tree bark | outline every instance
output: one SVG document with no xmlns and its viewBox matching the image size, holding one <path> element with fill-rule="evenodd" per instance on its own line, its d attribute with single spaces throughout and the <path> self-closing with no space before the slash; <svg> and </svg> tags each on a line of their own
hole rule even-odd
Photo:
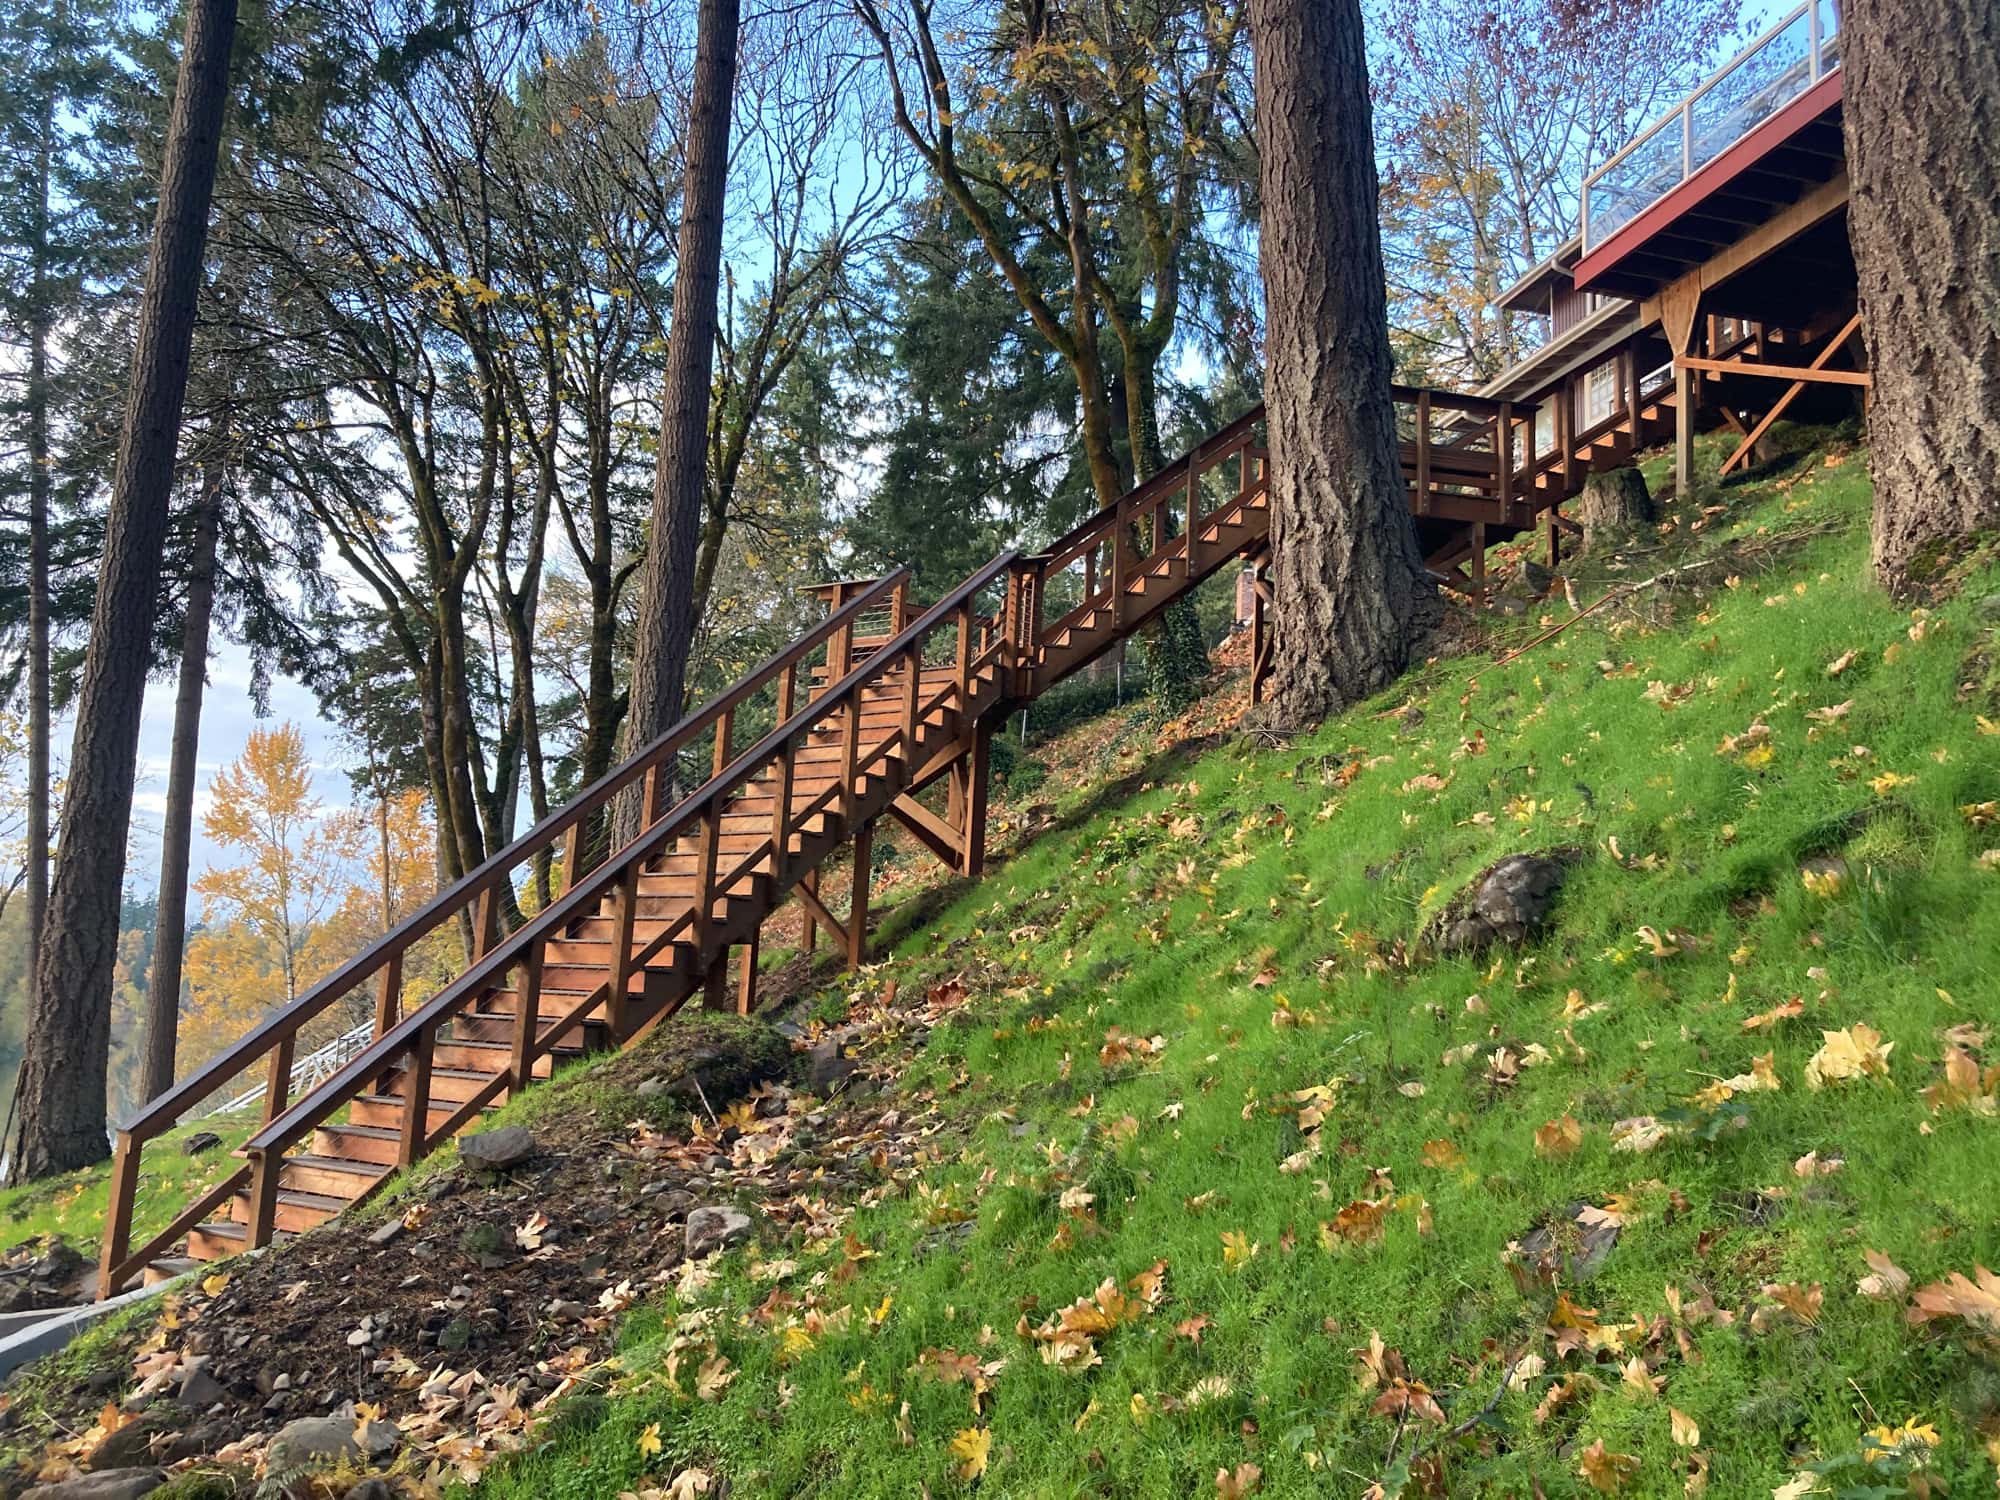
<svg viewBox="0 0 2000 1500">
<path fill-rule="evenodd" d="M 62 834 L 36 971 L 19 1095 L 20 1126 L 10 1166 L 10 1181 L 26 1181 L 90 1164 L 108 1157 L 106 1076 L 112 994 L 139 728 L 214 179 L 236 21 L 236 0 L 193 0 L 188 12 L 134 353 L 62 816 Z"/>
<path fill-rule="evenodd" d="M 194 522 L 183 639 L 173 722 L 153 961 L 148 975 L 144 1070 L 140 1098 L 150 1102 L 171 1087 L 175 1077 L 178 1012 L 185 945 L 188 884 L 199 732 L 209 650 L 224 472 L 218 463 L 205 464 Z"/>
<path fill-rule="evenodd" d="M 1843 13 L 1844 130 L 1851 185 L 1849 231 L 1858 277 L 1862 331 L 1874 380 L 1868 426 L 1874 486 L 1873 557 L 1878 579 L 1895 593 L 1921 589 L 1970 534 L 2000 526 L 2000 224 L 2000 14 L 1990 0 L 1848 0 Z"/>
<path fill-rule="evenodd" d="M 1252 0 L 1262 205 L 1261 268 L 1265 288 L 1275 642 L 1269 718 L 1273 724 L 1304 726 L 1385 686 L 1407 666 L 1415 640 L 1440 617 L 1441 606 L 1423 565 L 1407 506 L 1390 391 L 1392 374 L 1362 18 L 1358 0 Z"/>
<path fill-rule="evenodd" d="M 54 129 L 54 94 L 45 95 L 37 157 L 37 200 L 34 207 L 33 282 L 28 379 L 26 389 L 29 484 L 28 654 L 26 687 L 29 723 L 26 847 L 26 968 L 31 984 L 38 969 L 48 898 L 51 790 L 50 761 L 51 728 L 49 527 L 51 497 L 48 342 L 52 317 L 49 289 L 51 137 Z"/>
<path fill-rule="evenodd" d="M 641 595 L 626 734 L 628 748 L 636 751 L 672 725 L 680 716 L 689 650 L 696 623 L 692 616 L 696 554 L 703 522 L 704 480 L 728 159 L 728 142 L 738 43 L 739 0 L 701 0 L 685 169 L 685 183 L 648 549 Z M 634 802 L 620 813 L 621 836 L 629 837 L 641 824 Z"/>
</svg>

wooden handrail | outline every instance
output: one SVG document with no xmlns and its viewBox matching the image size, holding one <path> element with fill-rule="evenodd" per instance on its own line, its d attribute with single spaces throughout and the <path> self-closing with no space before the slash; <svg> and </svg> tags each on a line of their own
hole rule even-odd
<svg viewBox="0 0 2000 1500">
<path fill-rule="evenodd" d="M 1011 550 L 993 559 L 877 652 L 779 726 L 601 865 L 591 886 L 574 888 L 498 943 L 484 957 L 342 1069 L 252 1136 L 243 1149 L 254 1158 L 282 1151 L 351 1098 L 399 1054 L 443 1022 L 459 1006 L 524 959 L 528 946 L 544 943 L 570 921 L 589 912 L 612 882 L 654 857 L 762 769 L 780 747 L 813 728 L 891 666 L 903 652 L 1014 564 L 1020 553 Z M 579 1013 L 602 998 L 602 984 L 579 1004 Z M 690 906 L 696 924 L 710 919 L 700 902 Z"/>
<path fill-rule="evenodd" d="M 775 677 L 788 677 L 809 654 L 909 580 L 904 567 L 884 577 L 593 783 L 590 788 L 434 897 L 356 957 L 129 1118 L 118 1131 L 100 1265 L 104 1285 L 115 1289 L 133 1269 L 129 1243 L 140 1156 L 146 1142 L 172 1127 L 189 1108 L 262 1057 L 269 1057 L 272 1087 L 267 1096 L 266 1124 L 298 1113 L 306 1099 L 286 1110 L 289 1067 L 285 1061 L 301 1028 L 372 977 L 385 977 L 399 967 L 407 950 L 467 910 L 477 910 L 515 870 L 607 806 L 636 782 L 646 779 L 710 726 L 730 722 L 737 707 Z M 522 946 L 512 937 L 500 943 L 481 943 L 472 964 L 435 999 L 465 995 L 481 977 L 509 969 Z M 573 880 L 564 896 L 520 930 L 546 931 L 545 919 L 558 910 L 573 916 L 601 897 L 605 882 Z M 381 1043 L 407 1029 L 397 1025 L 381 1032 L 376 1043 L 361 1054 L 379 1074 L 399 1053 Z M 394 1001 L 383 981 L 376 997 L 378 1027 L 389 1020 Z M 189 1209 L 176 1219 L 173 1230 L 185 1231 Z M 442 1015 L 435 1002 L 417 1014 Z M 194 1206 L 204 1213 L 213 1202 Z"/>
<path fill-rule="evenodd" d="M 536 852 L 594 813 L 786 668 L 793 665 L 874 603 L 908 572 L 905 567 L 877 581 L 875 586 L 857 597 L 593 783 L 573 800 L 444 890 L 373 943 L 369 949 L 244 1036 L 236 1044 L 131 1116 L 119 1129 L 139 1141 L 171 1128 L 188 1105 L 197 1103 L 268 1050 L 280 1036 L 290 1034 L 469 905 Z"/>
</svg>

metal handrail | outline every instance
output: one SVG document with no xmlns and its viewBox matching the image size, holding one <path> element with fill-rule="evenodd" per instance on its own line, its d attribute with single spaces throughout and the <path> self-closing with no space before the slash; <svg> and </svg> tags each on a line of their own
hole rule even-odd
<svg viewBox="0 0 2000 1500">
<path fill-rule="evenodd" d="M 1584 179 L 1581 196 L 1581 232 L 1584 255 L 1595 248 L 1591 207 L 1592 191 L 1603 178 L 1677 122 L 1681 139 L 1680 174 L 1674 186 L 1687 181 L 1697 170 L 1693 160 L 1693 114 L 1696 105 L 1742 65 L 1786 33 L 1803 16 L 1808 18 L 1808 87 L 1841 66 L 1837 55 L 1829 62 L 1825 56 L 1827 39 L 1839 32 L 1839 14 L 1836 6 L 1830 32 L 1824 24 L 1823 0 L 1805 0 L 1700 82 L 1679 103 L 1640 132 Z M 1653 194 L 1642 207 L 1613 226 L 1613 234 L 1666 194 L 1669 188 Z"/>
</svg>

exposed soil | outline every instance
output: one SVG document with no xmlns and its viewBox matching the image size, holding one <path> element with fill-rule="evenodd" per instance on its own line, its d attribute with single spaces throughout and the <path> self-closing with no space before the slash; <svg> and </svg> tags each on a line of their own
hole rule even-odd
<svg viewBox="0 0 2000 1500">
<path fill-rule="evenodd" d="M 0 1494 L 93 1468 L 149 1463 L 188 1470 L 219 1460 L 249 1480 L 273 1435 L 294 1418 L 362 1415 L 395 1424 L 397 1474 L 472 1473 L 515 1446 L 559 1398 L 595 1381 L 626 1309 L 685 1272 L 691 1215 L 704 1208 L 738 1211 L 737 1231 L 770 1251 L 838 1237 L 855 1206 L 888 1191 L 912 1168 L 914 1148 L 948 1125 L 931 1098 L 886 1095 L 910 1040 L 964 1000 L 963 986 L 897 999 L 892 984 L 839 1031 L 789 1042 L 765 1023 L 696 1016 L 670 1025 L 629 1052 L 542 1090 L 531 1118 L 536 1154 L 500 1175 L 452 1162 L 388 1202 L 231 1264 L 162 1300 L 159 1323 L 110 1339 L 85 1369 L 30 1372 L 34 1401 L 0 1413 L 0 1444 L 17 1466 L 0 1474 Z M 811 1073 L 831 1099 L 805 1091 Z"/>
</svg>

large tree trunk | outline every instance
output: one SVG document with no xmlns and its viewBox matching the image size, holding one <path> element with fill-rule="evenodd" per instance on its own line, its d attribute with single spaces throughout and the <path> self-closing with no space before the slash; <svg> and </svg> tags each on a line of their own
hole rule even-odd
<svg viewBox="0 0 2000 1500">
<path fill-rule="evenodd" d="M 174 714 L 153 959 L 148 977 L 144 1069 L 140 1098 L 150 1102 L 171 1087 L 175 1078 L 178 1013 L 185 943 L 188 884 L 199 732 L 208 659 L 224 472 L 218 463 L 205 465 L 194 523 L 183 638 Z"/>
<path fill-rule="evenodd" d="M 1868 428 L 1874 484 L 1873 557 L 1879 579 L 1894 592 L 1921 586 L 1962 537 L 2000 524 L 2000 214 L 2000 16 L 1991 0 L 1846 0 L 1842 38 L 1846 150 L 1852 188 L 1848 225 L 1858 277 L 1862 329 L 1874 382 Z"/>
<path fill-rule="evenodd" d="M 685 184 L 648 550 L 641 595 L 626 735 L 627 747 L 637 750 L 671 726 L 680 717 L 690 643 L 696 623 L 692 616 L 696 554 L 703 522 L 704 480 L 728 159 L 728 142 L 738 43 L 739 0 L 701 0 L 685 169 Z M 639 824 L 636 803 L 620 814 L 621 833 L 629 837 Z"/>
<path fill-rule="evenodd" d="M 54 125 L 46 111 L 38 190 L 35 286 L 26 392 L 29 483 L 28 652 L 26 690 L 28 698 L 29 736 L 27 772 L 26 881 L 26 971 L 31 979 L 37 973 L 48 898 L 51 787 L 50 764 L 51 729 L 49 528 L 51 495 L 48 344 L 50 317 L 47 292 L 48 215 L 48 132 Z"/>
<path fill-rule="evenodd" d="M 61 824 L 61 839 L 37 967 L 20 1088 L 20 1124 L 9 1179 L 23 1182 L 107 1158 L 106 1073 L 120 906 L 141 714 L 211 199 L 236 19 L 236 0 L 192 0 L 188 13 L 135 347 Z"/>
<path fill-rule="evenodd" d="M 1261 264 L 1267 312 L 1267 405 L 1270 427 L 1275 649 L 1269 716 L 1274 725 L 1306 725 L 1386 685 L 1405 669 L 1415 640 L 1438 618 L 1441 606 L 1423 565 L 1407 509 L 1390 390 L 1392 374 L 1362 19 L 1357 0 L 1252 0 L 1262 205 Z"/>
</svg>

